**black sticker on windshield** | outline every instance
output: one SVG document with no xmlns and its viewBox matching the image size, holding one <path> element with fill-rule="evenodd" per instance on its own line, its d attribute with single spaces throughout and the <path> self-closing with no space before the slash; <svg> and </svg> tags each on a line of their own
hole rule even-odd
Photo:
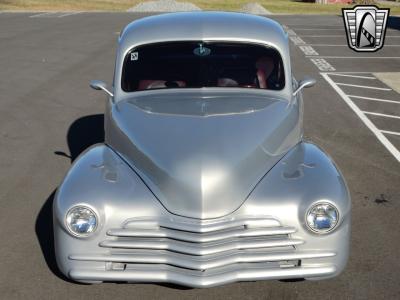
<svg viewBox="0 0 400 300">
<path fill-rule="evenodd" d="M 204 44 L 199 44 L 199 47 L 195 48 L 193 51 L 194 54 L 198 56 L 207 56 L 211 53 L 211 49 L 208 48 L 203 45 Z"/>
<path fill-rule="evenodd" d="M 131 55 L 131 61 L 135 61 L 138 60 L 138 52 L 132 52 Z"/>
</svg>

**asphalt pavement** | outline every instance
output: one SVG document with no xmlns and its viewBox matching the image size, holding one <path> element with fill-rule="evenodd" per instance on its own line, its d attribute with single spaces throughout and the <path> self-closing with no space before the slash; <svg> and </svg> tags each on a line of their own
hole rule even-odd
<svg viewBox="0 0 400 300">
<path fill-rule="evenodd" d="M 293 70 L 297 80 L 309 75 L 317 79 L 317 85 L 304 91 L 305 113 L 304 118 L 305 138 L 321 146 L 335 161 L 346 178 L 353 200 L 351 250 L 348 268 L 338 277 L 330 280 L 293 282 L 267 281 L 238 283 L 207 289 L 188 289 L 173 285 L 107 283 L 95 285 L 84 285 L 70 282 L 60 275 L 55 264 L 53 251 L 51 206 L 54 192 L 74 159 L 87 147 L 102 140 L 103 117 L 105 94 L 91 90 L 88 84 L 91 79 L 101 79 L 111 84 L 118 34 L 126 24 L 144 15 L 129 13 L 0 13 L 0 299 L 175 299 L 179 298 L 280 299 L 400 299 L 400 229 L 400 95 L 380 79 L 380 72 L 400 72 L 400 19 L 391 17 L 384 48 L 376 53 L 358 53 L 348 48 L 341 16 L 311 16 L 281 15 L 272 17 L 285 25 L 290 35 Z"/>
</svg>

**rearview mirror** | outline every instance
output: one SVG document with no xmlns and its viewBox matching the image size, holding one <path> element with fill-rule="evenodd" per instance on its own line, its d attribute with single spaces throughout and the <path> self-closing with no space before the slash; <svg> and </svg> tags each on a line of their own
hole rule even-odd
<svg viewBox="0 0 400 300">
<path fill-rule="evenodd" d="M 113 97 L 113 93 L 110 92 L 107 88 L 107 86 L 105 82 L 97 80 L 94 80 L 90 81 L 90 87 L 96 90 L 102 90 L 106 92 L 109 96 Z"/>
<path fill-rule="evenodd" d="M 314 78 L 306 78 L 302 80 L 298 83 L 298 85 L 297 89 L 293 92 L 293 96 L 296 96 L 298 92 L 299 92 L 304 88 L 306 88 L 311 87 L 315 85 L 316 81 Z"/>
</svg>

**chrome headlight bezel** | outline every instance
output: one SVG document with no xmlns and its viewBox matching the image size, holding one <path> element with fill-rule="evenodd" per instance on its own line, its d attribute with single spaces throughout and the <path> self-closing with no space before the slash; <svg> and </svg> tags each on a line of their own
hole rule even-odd
<svg viewBox="0 0 400 300">
<path fill-rule="evenodd" d="M 66 228 L 71 235 L 78 238 L 86 238 L 94 234 L 96 231 L 99 225 L 99 219 L 98 215 L 95 210 L 87 205 L 81 204 L 73 206 L 69 209 L 65 215 L 64 222 Z M 71 223 L 72 213 L 77 210 L 81 210 L 79 209 L 86 210 L 94 217 L 95 223 L 90 231 L 83 233 L 76 232 L 72 227 Z"/>
<path fill-rule="evenodd" d="M 312 204 L 307 211 L 305 215 L 305 222 L 307 229 L 314 233 L 322 235 L 325 234 L 330 233 L 335 230 L 338 226 L 340 222 L 340 214 L 338 209 L 333 203 L 325 201 L 320 201 L 322 202 L 317 202 Z M 334 212 L 336 216 L 336 219 L 331 227 L 324 229 L 318 229 L 314 227 L 309 224 L 309 217 L 312 211 L 319 206 L 327 206 L 331 208 Z"/>
</svg>

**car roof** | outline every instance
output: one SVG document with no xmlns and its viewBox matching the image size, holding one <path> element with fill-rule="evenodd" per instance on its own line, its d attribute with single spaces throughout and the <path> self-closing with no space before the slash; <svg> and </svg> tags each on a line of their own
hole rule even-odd
<svg viewBox="0 0 400 300">
<path fill-rule="evenodd" d="M 290 58 L 288 36 L 281 25 L 277 22 L 266 17 L 259 16 L 241 13 L 227 12 L 179 12 L 157 15 L 143 18 L 132 22 L 125 27 L 120 36 L 115 67 L 114 82 L 114 97 L 119 101 L 130 95 L 122 90 L 120 85 L 124 61 L 127 54 L 133 48 L 143 45 L 165 42 L 182 41 L 225 41 L 261 44 L 267 46 L 275 48 L 280 53 L 284 67 L 286 82 L 284 89 L 276 92 L 288 99 L 292 97 L 292 85 L 290 84 L 292 76 Z"/>
<path fill-rule="evenodd" d="M 152 40 L 157 41 L 164 40 L 166 41 L 179 40 L 240 40 L 244 39 L 257 41 L 271 44 L 278 48 L 283 48 L 288 46 L 287 36 L 281 25 L 277 22 L 271 19 L 264 17 L 241 13 L 227 12 L 182 12 L 180 13 L 172 13 L 146 17 L 133 22 L 127 25 L 123 31 L 120 38 L 120 48 L 125 50 L 131 48 L 135 45 L 146 43 Z"/>
</svg>

